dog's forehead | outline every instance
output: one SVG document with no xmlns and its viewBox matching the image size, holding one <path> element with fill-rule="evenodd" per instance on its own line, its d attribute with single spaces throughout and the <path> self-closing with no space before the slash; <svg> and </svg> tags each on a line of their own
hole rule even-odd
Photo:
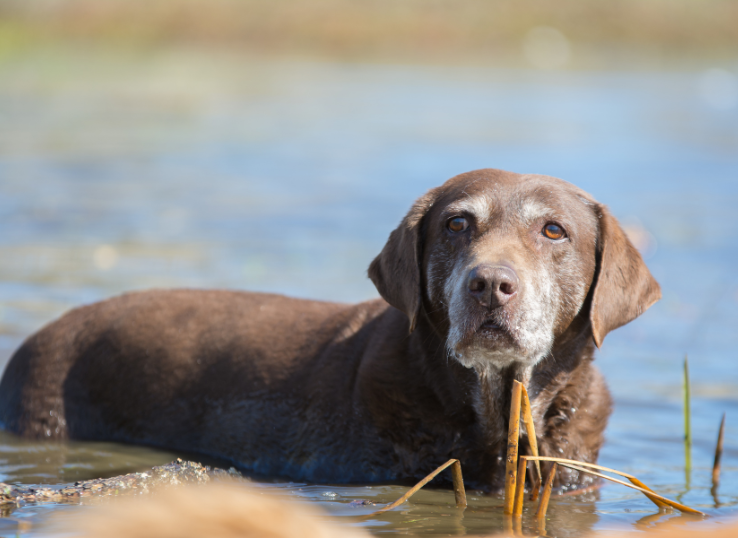
<svg viewBox="0 0 738 538">
<path fill-rule="evenodd" d="M 525 175 L 495 170 L 480 170 L 451 178 L 442 186 L 443 194 L 438 201 L 439 208 L 448 213 L 468 213 L 480 220 L 496 217 L 517 218 L 525 222 L 531 222 L 544 217 L 563 220 L 569 220 L 573 214 L 581 214 L 581 209 L 596 203 L 590 195 L 570 183 L 554 177 L 539 175 Z"/>
</svg>

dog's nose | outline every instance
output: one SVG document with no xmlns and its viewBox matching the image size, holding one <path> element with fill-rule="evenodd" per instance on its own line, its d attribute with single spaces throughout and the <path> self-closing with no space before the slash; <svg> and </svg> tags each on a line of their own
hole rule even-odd
<svg viewBox="0 0 738 538">
<path fill-rule="evenodd" d="M 509 302 L 517 292 L 519 287 L 519 282 L 516 272 L 505 266 L 495 266 L 483 264 L 476 267 L 469 273 L 468 282 L 468 289 L 470 294 L 483 305 L 492 308 L 504 305 Z"/>
</svg>

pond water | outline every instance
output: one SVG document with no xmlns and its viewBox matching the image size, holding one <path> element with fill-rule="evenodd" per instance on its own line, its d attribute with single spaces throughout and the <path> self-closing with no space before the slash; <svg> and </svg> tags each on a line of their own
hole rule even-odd
<svg viewBox="0 0 738 538">
<path fill-rule="evenodd" d="M 651 270 L 663 287 L 664 298 L 639 319 L 609 335 L 597 359 L 616 401 L 599 463 L 634 474 L 661 493 L 720 518 L 738 517 L 738 108 L 730 94 L 738 85 L 730 70 L 693 69 L 666 73 L 517 71 L 475 67 L 344 64 L 302 60 L 270 60 L 188 51 L 130 54 L 59 49 L 0 61 L 0 364 L 4 364 L 23 338 L 71 307 L 134 289 L 183 286 L 239 288 L 350 302 L 376 297 L 365 269 L 415 198 L 457 173 L 484 167 L 560 176 L 605 201 L 638 241 Z M 145 448 L 98 443 L 43 444 L 24 441 L 0 433 L 0 482 L 55 484 L 124 473 L 171 461 L 177 454 Z M 501 531 L 500 498 L 470 494 L 470 506 L 463 514 L 454 508 L 452 491 L 422 490 L 400 509 L 361 524 L 376 534 L 442 536 Z M 595 493 L 553 499 L 548 527 L 551 536 L 578 536 L 585 532 L 651 526 L 652 504 L 635 491 L 608 483 Z M 281 495 L 316 502 L 341 518 L 372 511 L 348 505 L 355 498 L 389 503 L 406 491 L 404 485 L 347 486 L 274 483 Z M 0 523 L 0 535 L 43 534 L 36 526 L 20 531 L 16 521 L 43 522 L 51 512 L 80 509 L 51 504 L 22 507 Z M 689 354 L 692 384 L 692 470 L 685 473 L 681 379 L 684 354 Z M 716 496 L 710 493 L 712 460 L 720 417 L 727 412 L 722 482 Z M 716 71 L 723 74 L 722 101 L 710 85 Z"/>
</svg>

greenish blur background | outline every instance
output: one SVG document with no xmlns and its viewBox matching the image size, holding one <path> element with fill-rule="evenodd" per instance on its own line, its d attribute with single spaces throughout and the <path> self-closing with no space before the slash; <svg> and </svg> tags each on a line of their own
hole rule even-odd
<svg viewBox="0 0 738 538">
<path fill-rule="evenodd" d="M 65 46 L 151 49 L 178 46 L 224 49 L 252 54 L 390 62 L 457 63 L 582 68 L 646 68 L 684 66 L 685 62 L 700 62 L 706 58 L 734 60 L 737 42 L 738 4 L 731 0 L 562 0 L 554 2 L 539 0 L 124 0 L 3 0 L 0 4 L 0 56 L 9 57 L 28 49 Z"/>
</svg>

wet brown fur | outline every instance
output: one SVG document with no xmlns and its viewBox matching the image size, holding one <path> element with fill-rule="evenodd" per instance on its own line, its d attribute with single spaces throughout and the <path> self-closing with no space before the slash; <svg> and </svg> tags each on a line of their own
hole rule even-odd
<svg viewBox="0 0 738 538">
<path fill-rule="evenodd" d="M 528 385 L 542 454 L 596 462 L 611 405 L 610 397 L 600 373 L 591 365 L 594 349 L 608 332 L 635 318 L 659 298 L 661 292 L 639 256 L 606 208 L 572 185 L 546 176 L 525 176 L 494 170 L 482 170 L 460 175 L 418 199 L 368 271 L 383 298 L 354 305 L 292 299 L 276 295 L 228 291 L 158 290 L 129 294 L 75 309 L 30 337 L 13 356 L 0 383 L 0 420 L 7 429 L 31 438 L 108 440 L 143 444 L 202 453 L 226 459 L 256 473 L 319 482 L 365 482 L 420 478 L 448 459 L 459 458 L 469 486 L 496 490 L 502 485 L 511 381 L 518 378 Z M 562 299 L 554 305 L 554 339 L 549 351 L 535 366 L 465 367 L 447 351 L 448 316 L 434 293 L 453 262 L 472 252 L 498 252 L 515 259 L 516 270 L 529 279 L 533 267 L 548 267 Z M 553 252 L 536 235 L 537 221 L 524 230 L 504 204 L 529 197 L 554 206 L 580 240 Z M 497 205 L 484 230 L 462 242 L 450 243 L 441 232 L 448 204 L 472 196 L 490 196 Z M 520 315 L 520 299 L 499 314 L 512 319 Z M 574 473 L 563 475 L 563 483 L 584 484 L 589 479 Z M 567 294 L 582 294 L 582 301 L 569 305 Z M 429 276 L 428 266 L 436 261 L 436 274 Z M 469 320 L 477 315 L 470 305 Z"/>
</svg>

